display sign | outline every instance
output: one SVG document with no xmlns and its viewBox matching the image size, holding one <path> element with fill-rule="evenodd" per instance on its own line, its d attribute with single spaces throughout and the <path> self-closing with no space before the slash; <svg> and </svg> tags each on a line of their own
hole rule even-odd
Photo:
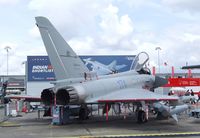
<svg viewBox="0 0 200 138">
<path fill-rule="evenodd" d="M 196 86 L 200 86 L 200 78 L 169 78 L 168 80 L 168 84 L 164 85 L 164 87 L 181 87 Z"/>
<path fill-rule="evenodd" d="M 120 72 L 128 71 L 135 56 L 131 55 L 114 55 L 110 56 L 80 56 L 84 63 L 89 69 L 89 70 L 93 71 L 97 73 L 97 75 L 104 75 L 113 73 Z M 48 57 L 49 56 L 28 56 L 27 59 L 27 75 L 28 81 L 54 81 L 55 79 L 55 75 L 53 71 L 53 68 Z"/>
<path fill-rule="evenodd" d="M 27 73 L 28 81 L 54 81 L 55 79 L 55 73 L 54 75 L 53 69 L 50 63 L 50 61 L 48 57 L 49 56 L 28 56 L 27 59 L 27 67 L 28 75 Z"/>
</svg>

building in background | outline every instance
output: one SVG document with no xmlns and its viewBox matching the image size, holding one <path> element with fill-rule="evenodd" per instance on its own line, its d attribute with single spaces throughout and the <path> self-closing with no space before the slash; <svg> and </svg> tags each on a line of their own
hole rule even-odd
<svg viewBox="0 0 200 138">
<path fill-rule="evenodd" d="M 2 88 L 3 83 L 6 82 L 7 82 L 7 87 L 6 92 L 7 96 L 9 94 L 25 94 L 26 85 L 24 84 L 26 83 L 25 79 L 25 75 L 1 75 L 0 78 L 0 87 Z"/>
</svg>

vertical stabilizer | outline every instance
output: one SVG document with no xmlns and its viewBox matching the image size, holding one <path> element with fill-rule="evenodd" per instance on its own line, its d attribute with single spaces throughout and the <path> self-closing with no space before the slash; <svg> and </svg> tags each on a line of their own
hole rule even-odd
<svg viewBox="0 0 200 138">
<path fill-rule="evenodd" d="M 77 78 L 82 77 L 84 76 L 84 72 L 89 72 L 88 68 L 87 68 L 81 60 L 72 49 L 58 32 L 47 18 L 43 17 L 35 17 L 36 21 L 36 25 L 38 26 L 43 41 L 49 57 L 54 70 L 55 76 L 56 74 L 56 79 L 59 80 L 73 78 Z"/>
</svg>

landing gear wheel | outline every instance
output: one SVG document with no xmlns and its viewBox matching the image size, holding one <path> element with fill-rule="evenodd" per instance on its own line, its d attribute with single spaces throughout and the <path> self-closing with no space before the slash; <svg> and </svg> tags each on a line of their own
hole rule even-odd
<svg viewBox="0 0 200 138">
<path fill-rule="evenodd" d="M 138 111 L 137 120 L 138 123 L 144 123 L 148 121 L 146 117 L 146 113 L 145 112 L 141 110 L 142 111 Z"/>
<path fill-rule="evenodd" d="M 89 113 L 87 109 L 85 108 L 81 108 L 79 112 L 79 118 L 80 120 L 84 120 L 89 119 L 88 114 L 89 116 Z"/>
</svg>

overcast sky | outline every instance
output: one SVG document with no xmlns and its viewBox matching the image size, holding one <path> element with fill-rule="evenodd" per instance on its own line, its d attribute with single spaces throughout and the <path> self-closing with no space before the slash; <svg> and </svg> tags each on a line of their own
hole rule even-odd
<svg viewBox="0 0 200 138">
<path fill-rule="evenodd" d="M 150 57 L 150 66 L 157 65 L 157 54 L 156 47 L 161 47 L 160 56 L 160 62 L 162 67 L 166 61 L 169 67 L 175 65 L 178 69 L 179 68 L 187 63 L 190 64 L 200 64 L 200 0 L 114 0 L 29 0 L 0 0 L 0 15 L 1 19 L 0 26 L 0 74 L 6 74 L 6 51 L 3 47 L 7 46 L 11 47 L 9 54 L 9 74 L 24 74 L 24 66 L 22 63 L 28 55 L 47 55 L 42 41 L 36 26 L 34 16 L 45 16 L 51 21 L 78 55 L 134 55 L 142 51 L 146 51 Z"/>
</svg>

